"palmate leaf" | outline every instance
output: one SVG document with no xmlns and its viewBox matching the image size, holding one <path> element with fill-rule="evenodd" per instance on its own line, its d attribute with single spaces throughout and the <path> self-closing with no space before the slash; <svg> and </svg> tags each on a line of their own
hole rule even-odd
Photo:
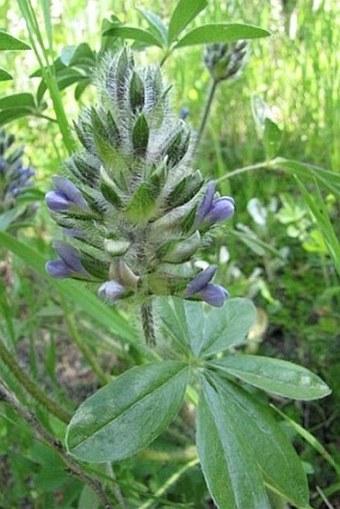
<svg viewBox="0 0 340 509">
<path fill-rule="evenodd" d="M 99 463 L 110 461 L 118 461 L 131 456 L 148 445 L 164 430 L 175 417 L 182 402 L 188 381 L 189 369 L 187 363 L 172 361 L 161 361 L 133 368 L 125 372 L 85 401 L 78 409 L 68 427 L 66 441 L 69 452 L 80 460 Z"/>
<path fill-rule="evenodd" d="M 208 44 L 222 42 L 233 42 L 242 39 L 252 39 L 266 37 L 270 35 L 268 31 L 258 27 L 250 25 L 242 24 L 218 23 L 212 23 L 199 26 L 186 34 L 175 46 L 175 48 L 200 44 Z"/>
<path fill-rule="evenodd" d="M 197 357 L 208 357 L 218 352 L 226 350 L 231 347 L 242 344 L 248 331 L 256 319 L 256 309 L 250 300 L 239 298 L 229 299 L 222 308 L 211 309 L 207 313 L 203 303 L 185 301 L 175 297 L 171 299 L 158 299 L 158 312 L 164 325 L 165 333 L 171 337 L 182 350 L 190 351 Z"/>
<path fill-rule="evenodd" d="M 218 509 L 270 509 L 270 504 L 266 493 L 261 474 L 249 447 L 247 437 L 242 436 L 238 422 L 214 387 L 209 380 L 202 376 L 201 381 L 202 392 L 199 400 L 197 418 L 197 437 L 196 441 L 201 467 L 211 495 Z"/>
<path fill-rule="evenodd" d="M 204 331 L 204 342 L 200 351 L 200 355 L 206 357 L 210 356 L 218 352 L 223 351 L 231 347 L 244 343 L 245 337 L 249 330 L 256 320 L 256 309 L 252 302 L 248 299 L 240 298 L 228 299 L 223 308 L 216 308 L 212 310 L 207 314 L 206 323 Z"/>
<path fill-rule="evenodd" d="M 308 507 L 308 489 L 307 480 L 300 460 L 289 440 L 275 419 L 271 408 L 257 401 L 255 397 L 218 374 L 208 374 L 214 382 L 221 399 L 221 406 L 227 406 L 228 413 L 237 423 L 238 429 L 247 442 L 267 484 L 284 498 L 297 507 Z"/>
<path fill-rule="evenodd" d="M 230 375 L 235 376 L 247 383 L 270 393 L 298 400 L 309 400 L 318 399 L 327 396 L 331 391 L 329 387 L 315 374 L 303 367 L 287 361 L 260 356 L 243 354 L 229 356 L 210 362 L 209 366 L 225 372 Z"/>
</svg>

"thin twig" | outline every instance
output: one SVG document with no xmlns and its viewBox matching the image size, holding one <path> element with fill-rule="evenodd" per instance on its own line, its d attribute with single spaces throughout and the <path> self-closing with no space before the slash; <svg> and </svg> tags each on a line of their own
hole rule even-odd
<svg viewBox="0 0 340 509">
<path fill-rule="evenodd" d="M 21 418 L 25 420 L 32 429 L 37 437 L 49 445 L 62 459 L 66 465 L 70 473 L 85 483 L 95 492 L 105 509 L 114 509 L 107 497 L 99 481 L 95 480 L 82 470 L 80 466 L 70 457 L 64 452 L 61 442 L 53 437 L 40 423 L 33 412 L 23 406 L 12 391 L 10 391 L 4 383 L 0 380 L 0 399 L 10 405 L 18 414 Z"/>
<path fill-rule="evenodd" d="M 218 183 L 223 181 L 246 172 L 262 168 L 273 168 L 269 163 L 268 161 L 265 161 L 258 163 L 240 168 L 238 168 L 224 175 L 215 181 Z"/>
</svg>

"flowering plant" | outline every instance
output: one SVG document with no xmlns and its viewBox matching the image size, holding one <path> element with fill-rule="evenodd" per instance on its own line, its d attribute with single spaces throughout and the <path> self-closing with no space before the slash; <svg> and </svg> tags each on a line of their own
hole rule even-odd
<svg viewBox="0 0 340 509">
<path fill-rule="evenodd" d="M 17 148 L 12 148 L 15 141 L 15 136 L 10 134 L 4 129 L 0 129 L 0 215 L 7 226 L 15 227 L 19 221 L 26 219 L 31 215 L 33 211 L 32 207 L 23 204 L 21 199 L 26 190 L 30 188 L 33 184 L 32 179 L 35 173 L 33 169 L 29 166 L 27 167 L 23 165 L 22 158 L 24 151 L 23 147 Z"/>
</svg>

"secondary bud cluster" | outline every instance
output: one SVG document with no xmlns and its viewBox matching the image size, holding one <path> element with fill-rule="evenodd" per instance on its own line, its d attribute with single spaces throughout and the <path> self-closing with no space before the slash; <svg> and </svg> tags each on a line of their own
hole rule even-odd
<svg viewBox="0 0 340 509">
<path fill-rule="evenodd" d="M 22 157 L 24 150 L 22 147 L 13 149 L 8 153 L 15 141 L 14 135 L 9 135 L 3 128 L 0 131 L 0 213 L 1 213 L 12 208 L 16 205 L 16 198 L 26 189 L 32 185 L 32 178 L 35 172 L 32 168 L 23 166 Z"/>
<path fill-rule="evenodd" d="M 214 80 L 218 82 L 236 77 L 240 72 L 246 63 L 248 52 L 248 46 L 246 41 L 238 41 L 231 43 L 216 43 L 207 45 L 206 48 L 204 60 L 206 66 Z"/>
<path fill-rule="evenodd" d="M 83 147 L 66 162 L 66 175 L 53 177 L 54 189 L 46 194 L 46 202 L 54 218 L 64 230 L 69 242 L 56 242 L 54 246 L 60 258 L 47 264 L 47 271 L 54 277 L 70 277 L 97 283 L 99 296 L 110 302 L 134 295 L 177 295 L 187 298 L 202 299 L 221 307 L 227 294 L 223 288 L 209 283 L 217 268 L 213 267 L 197 275 L 197 270 L 188 268 L 186 264 L 202 245 L 202 238 L 215 222 L 230 218 L 234 211 L 234 203 L 231 197 L 219 197 L 212 182 L 206 183 L 199 172 L 191 169 L 194 141 L 189 125 L 169 112 L 169 89 L 164 82 L 158 67 L 137 68 L 131 53 L 126 49 L 103 63 L 99 83 L 101 94 L 99 106 L 84 111 L 74 128 Z"/>
</svg>

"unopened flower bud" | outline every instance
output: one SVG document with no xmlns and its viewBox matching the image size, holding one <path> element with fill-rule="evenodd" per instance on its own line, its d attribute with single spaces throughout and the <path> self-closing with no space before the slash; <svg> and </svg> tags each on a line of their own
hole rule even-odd
<svg viewBox="0 0 340 509">
<path fill-rule="evenodd" d="M 189 284 L 187 288 L 185 293 L 185 297 L 190 297 L 199 298 L 216 307 L 222 307 L 229 294 L 222 286 L 210 284 L 210 282 L 214 276 L 216 272 L 217 268 L 216 266 L 210 266 L 205 270 L 198 274 Z"/>
<path fill-rule="evenodd" d="M 234 202 L 233 198 L 228 196 L 224 197 L 214 198 L 216 186 L 215 182 L 210 182 L 207 187 L 203 198 L 196 215 L 196 226 L 199 228 L 208 228 L 218 221 L 226 220 L 232 217 L 234 213 Z"/>
<path fill-rule="evenodd" d="M 107 281 L 101 285 L 98 291 L 98 296 L 102 299 L 110 303 L 114 303 L 115 302 L 123 296 L 125 290 L 124 287 L 115 281 L 109 280 L 111 281 Z"/>
<path fill-rule="evenodd" d="M 59 241 L 60 242 L 54 242 L 53 246 L 59 255 L 61 260 L 55 260 L 51 261 L 46 264 L 46 269 L 50 276 L 57 278 L 66 278 L 70 277 L 79 278 L 86 278 L 88 275 L 82 264 L 80 260 L 80 255 L 78 251 L 67 243 Z"/>
<path fill-rule="evenodd" d="M 212 77 L 217 82 L 233 78 L 237 76 L 244 66 L 246 61 L 248 52 L 247 47 L 247 42 L 242 40 L 231 43 L 216 43 L 207 45 L 205 53 L 204 62 Z"/>
<path fill-rule="evenodd" d="M 68 179 L 63 177 L 55 176 L 53 179 L 54 187 L 55 191 L 51 191 L 46 194 L 46 202 L 50 210 L 54 212 L 61 212 L 69 210 L 73 206 L 78 207 L 82 209 L 88 210 L 88 206 L 81 193 L 73 183 Z"/>
</svg>

